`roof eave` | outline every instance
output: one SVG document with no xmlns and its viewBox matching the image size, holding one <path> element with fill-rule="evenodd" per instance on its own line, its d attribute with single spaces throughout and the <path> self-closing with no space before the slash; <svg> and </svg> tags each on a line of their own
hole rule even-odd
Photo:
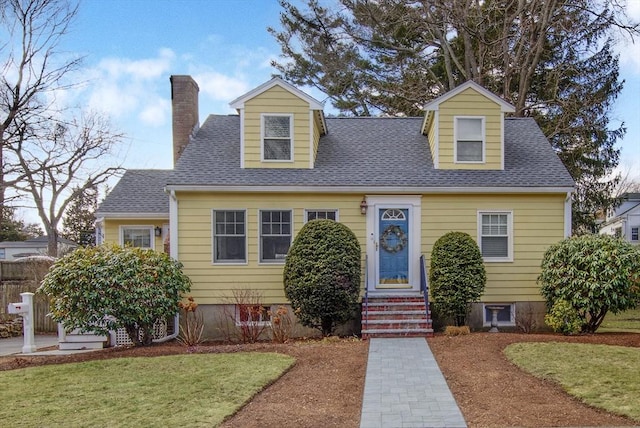
<svg viewBox="0 0 640 428">
<path fill-rule="evenodd" d="M 324 104 L 292 85 L 278 77 L 275 77 L 270 80 L 230 102 L 230 107 L 237 110 L 244 108 L 245 102 L 266 91 L 276 86 L 278 86 L 309 103 L 311 110 L 324 110 Z"/>
<path fill-rule="evenodd" d="M 113 212 L 96 212 L 95 217 L 99 219 L 141 219 L 160 220 L 169 219 L 169 213 L 168 208 L 166 213 L 160 213 L 156 212 L 152 213 Z"/>
<path fill-rule="evenodd" d="M 480 85 L 473 81 L 468 81 L 439 97 L 432 100 L 423 106 L 423 111 L 436 111 L 441 103 L 447 100 L 469 88 L 471 88 L 475 90 L 491 100 L 501 106 L 501 111 L 504 113 L 515 113 L 515 107 L 501 98 Z"/>
<path fill-rule="evenodd" d="M 166 188 L 171 191 L 212 192 L 293 193 L 307 192 L 312 193 L 372 193 L 395 194 L 427 194 L 450 193 L 560 193 L 565 194 L 574 192 L 574 187 L 567 186 L 537 187 L 498 187 L 494 186 L 478 187 L 438 187 L 418 186 L 414 187 L 400 186 L 287 186 L 263 186 L 247 185 L 243 186 L 235 185 L 183 185 L 169 184 Z"/>
</svg>

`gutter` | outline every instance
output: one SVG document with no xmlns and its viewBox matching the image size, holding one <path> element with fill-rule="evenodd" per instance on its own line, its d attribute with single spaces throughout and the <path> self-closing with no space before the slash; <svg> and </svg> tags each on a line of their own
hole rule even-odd
<svg viewBox="0 0 640 428">
<path fill-rule="evenodd" d="M 574 187 L 383 187 L 365 186 L 361 187 L 353 186 L 255 186 L 248 185 L 244 186 L 186 185 L 167 185 L 165 189 L 173 194 L 177 191 L 204 192 L 217 192 L 282 193 L 308 192 L 313 193 L 341 193 L 358 194 L 365 193 L 376 194 L 433 194 L 456 193 L 570 193 L 574 191 Z"/>
</svg>

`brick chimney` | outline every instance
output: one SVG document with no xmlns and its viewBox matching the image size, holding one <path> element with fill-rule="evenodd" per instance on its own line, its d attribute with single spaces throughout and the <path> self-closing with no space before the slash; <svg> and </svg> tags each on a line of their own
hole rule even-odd
<svg viewBox="0 0 640 428">
<path fill-rule="evenodd" d="M 173 75 L 170 78 L 171 86 L 172 112 L 173 144 L 174 165 L 178 160 L 192 137 L 199 128 L 199 116 L 198 99 L 199 87 L 192 77 L 187 75 Z"/>
</svg>

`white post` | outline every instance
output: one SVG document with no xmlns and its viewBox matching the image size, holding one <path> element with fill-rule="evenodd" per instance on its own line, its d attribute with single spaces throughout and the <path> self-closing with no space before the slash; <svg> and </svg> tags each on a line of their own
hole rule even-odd
<svg viewBox="0 0 640 428">
<path fill-rule="evenodd" d="M 34 293 L 28 292 L 20 293 L 22 299 L 22 303 L 27 306 L 27 311 L 23 315 L 23 325 L 24 345 L 23 343 L 22 353 L 31 353 L 36 351 L 36 348 L 34 334 L 34 318 L 33 299 Z"/>
</svg>

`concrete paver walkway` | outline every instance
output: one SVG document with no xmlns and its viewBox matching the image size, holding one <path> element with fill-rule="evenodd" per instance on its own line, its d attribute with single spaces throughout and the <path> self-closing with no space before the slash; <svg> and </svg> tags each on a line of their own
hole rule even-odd
<svg viewBox="0 0 640 428">
<path fill-rule="evenodd" d="M 441 427 L 451 428 L 466 427 L 465 421 L 425 339 L 421 338 L 375 338 L 370 340 L 368 360 L 365 383 L 361 421 L 360 428 Z"/>
</svg>

